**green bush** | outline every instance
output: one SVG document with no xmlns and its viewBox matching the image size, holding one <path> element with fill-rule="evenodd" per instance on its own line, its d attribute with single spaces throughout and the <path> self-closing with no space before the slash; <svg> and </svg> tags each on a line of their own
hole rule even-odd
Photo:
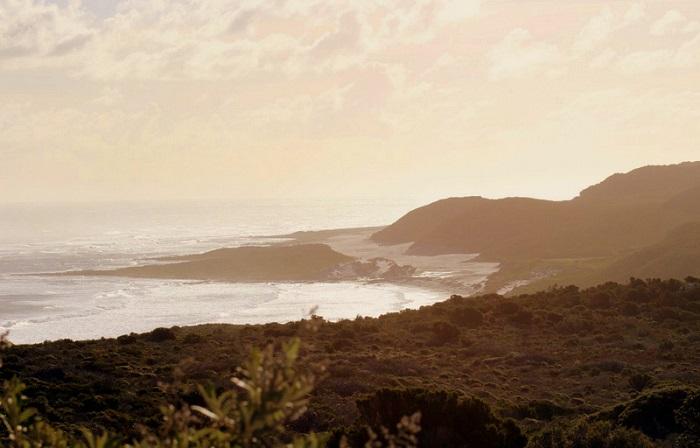
<svg viewBox="0 0 700 448">
<path fill-rule="evenodd" d="M 599 292 L 590 296 L 588 303 L 589 307 L 594 308 L 607 308 L 611 306 L 611 299 L 609 294 L 604 292 Z"/>
<path fill-rule="evenodd" d="M 608 417 L 622 426 L 638 430 L 650 437 L 660 439 L 672 433 L 682 432 L 683 428 L 676 420 L 673 413 L 681 407 L 692 391 L 686 387 L 676 386 L 667 387 L 648 390 L 626 404 L 618 406 Z"/>
<path fill-rule="evenodd" d="M 319 448 L 326 446 L 328 435 L 309 434 L 293 437 L 287 428 L 307 410 L 309 397 L 317 381 L 317 374 L 310 368 L 300 369 L 297 364 L 300 347 L 299 339 L 295 338 L 282 346 L 281 353 L 274 350 L 272 344 L 263 350 L 253 349 L 249 358 L 238 371 L 229 388 L 219 393 L 212 387 L 199 387 L 202 405 L 184 405 L 178 408 L 172 405 L 162 406 L 162 425 L 158 431 L 129 442 L 119 435 L 107 433 L 96 434 L 84 428 L 80 437 L 67 434 L 44 421 L 33 408 L 28 407 L 27 399 L 23 394 L 26 387 L 16 378 L 3 382 L 0 397 L 0 446 L 11 448 L 191 448 L 233 448 L 264 447 Z M 383 427 L 378 433 L 369 430 L 367 437 L 369 447 L 415 448 L 417 441 L 416 435 L 420 429 L 420 414 L 409 417 L 401 417 L 394 433 Z M 156 341 L 169 340 L 172 330 L 149 333 Z M 8 344 L 4 335 L 0 335 L 0 349 Z M 345 436 L 337 438 L 341 446 L 347 446 Z"/>
<path fill-rule="evenodd" d="M 628 382 L 629 384 L 635 391 L 640 392 L 652 385 L 654 381 L 652 377 L 645 373 L 637 373 L 630 376 Z"/>
<path fill-rule="evenodd" d="M 548 400 L 532 400 L 532 401 L 514 406 L 503 413 L 506 415 L 521 420 L 527 418 L 549 421 L 558 416 L 567 415 L 571 414 L 573 412 L 571 409 L 560 406 Z"/>
<path fill-rule="evenodd" d="M 509 322 L 514 325 L 523 327 L 531 325 L 533 321 L 533 315 L 530 311 L 522 310 L 514 314 L 509 317 Z"/>
<path fill-rule="evenodd" d="M 194 333 L 188 333 L 183 339 L 183 343 L 190 344 L 195 344 L 200 343 L 204 341 L 204 339 L 201 335 Z"/>
<path fill-rule="evenodd" d="M 162 407 L 163 423 L 158 433 L 145 435 L 142 439 L 126 443 L 121 436 L 106 433 L 98 435 L 83 429 L 82 436 L 76 439 L 54 428 L 40 418 L 35 410 L 27 406 L 27 400 L 23 393 L 25 386 L 16 378 L 4 382 L 0 399 L 0 445 L 15 448 L 54 447 L 99 448 L 133 447 L 137 448 L 166 447 L 176 448 L 285 446 L 314 448 L 322 446 L 325 438 L 312 434 L 291 439 L 286 433 L 286 425 L 299 417 L 306 409 L 309 395 L 317 379 L 313 372 L 299 369 L 296 364 L 299 351 L 299 339 L 294 339 L 283 346 L 282 353 L 277 355 L 271 345 L 263 350 L 253 350 L 247 362 L 240 368 L 229 389 L 220 394 L 209 388 L 199 387 L 204 406 L 184 406 L 178 409 L 171 405 Z M 168 332 L 157 331 L 158 340 Z"/>
<path fill-rule="evenodd" d="M 454 342 L 459 338 L 460 334 L 460 330 L 452 324 L 447 322 L 439 321 L 434 323 L 431 329 L 433 334 L 431 341 L 433 345 L 442 345 Z"/>
<path fill-rule="evenodd" d="M 371 396 L 358 401 L 357 405 L 364 423 L 372 428 L 388 427 L 405 415 L 410 415 L 420 411 L 422 428 L 418 436 L 419 445 L 429 447 L 445 447 L 516 448 L 524 447 L 528 441 L 521 433 L 519 428 L 510 420 L 503 421 L 494 416 L 487 404 L 476 398 L 465 398 L 455 394 L 442 391 L 436 392 L 420 389 L 381 389 Z"/>
<path fill-rule="evenodd" d="M 168 340 L 172 340 L 176 339 L 176 336 L 172 329 L 160 327 L 153 330 L 147 334 L 147 339 L 154 342 L 163 342 Z"/>
<path fill-rule="evenodd" d="M 684 429 L 677 443 L 678 446 L 684 448 L 696 447 L 700 446 L 700 392 L 693 392 L 685 399 L 681 407 L 675 411 L 675 416 L 676 422 Z"/>
<path fill-rule="evenodd" d="M 501 300 L 496 306 L 494 310 L 495 314 L 502 315 L 512 315 L 518 313 L 523 308 L 519 304 L 511 301 L 505 300 Z"/>
<path fill-rule="evenodd" d="M 576 424 L 566 427 L 558 425 L 550 427 L 531 438 L 527 448 L 651 448 L 655 446 L 650 440 L 638 431 L 613 426 L 610 422 L 596 422 L 590 423 L 582 421 Z"/>
<path fill-rule="evenodd" d="M 468 307 L 462 307 L 455 310 L 450 316 L 450 321 L 456 325 L 466 328 L 471 329 L 476 328 L 482 325 L 484 319 L 482 312 L 474 308 Z"/>
</svg>

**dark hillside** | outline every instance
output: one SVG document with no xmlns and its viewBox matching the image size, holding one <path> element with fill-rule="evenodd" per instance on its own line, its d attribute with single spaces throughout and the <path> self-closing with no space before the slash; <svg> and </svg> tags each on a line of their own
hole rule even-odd
<svg viewBox="0 0 700 448">
<path fill-rule="evenodd" d="M 494 200 L 479 198 L 455 198 L 437 202 L 410 212 L 393 224 L 374 234 L 371 239 L 381 244 L 413 243 L 409 250 L 412 254 L 477 253 L 490 260 L 613 256 L 661 241 L 670 230 L 689 221 L 700 220 L 700 162 L 662 167 L 647 167 L 624 174 L 618 174 L 597 185 L 584 190 L 579 197 L 569 201 L 548 201 L 524 198 L 510 198 Z"/>
<path fill-rule="evenodd" d="M 601 273 L 598 277 L 613 280 L 619 280 L 632 277 L 645 278 L 650 276 L 671 277 L 700 276 L 700 222 L 686 224 L 672 231 L 664 241 L 636 252 L 617 261 Z"/>
</svg>

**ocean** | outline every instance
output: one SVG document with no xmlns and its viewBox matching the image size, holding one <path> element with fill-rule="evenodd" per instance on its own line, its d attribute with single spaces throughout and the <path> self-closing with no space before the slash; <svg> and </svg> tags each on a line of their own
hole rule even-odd
<svg viewBox="0 0 700 448">
<path fill-rule="evenodd" d="M 303 318 L 311 308 L 318 307 L 316 313 L 330 320 L 378 315 L 406 308 L 415 308 L 444 299 L 442 293 L 410 286 L 353 282 L 315 283 L 261 283 L 250 284 L 172 280 L 159 280 L 98 277 L 61 277 L 41 275 L 45 273 L 81 269 L 100 269 L 142 264 L 146 258 L 201 252 L 217 248 L 269 243 L 276 240 L 267 237 L 297 231 L 377 226 L 389 224 L 419 204 L 402 201 L 336 200 L 250 201 L 213 201 L 73 204 L 21 204 L 0 206 L 0 331 L 7 330 L 13 343 L 31 343 L 61 339 L 91 339 L 152 330 L 156 327 L 210 323 L 251 323 L 284 322 Z"/>
</svg>

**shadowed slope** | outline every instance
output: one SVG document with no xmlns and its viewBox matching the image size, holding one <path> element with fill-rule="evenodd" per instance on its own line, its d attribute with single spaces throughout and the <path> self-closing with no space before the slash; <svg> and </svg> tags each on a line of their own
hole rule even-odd
<svg viewBox="0 0 700 448">
<path fill-rule="evenodd" d="M 683 278 L 687 276 L 700 276 L 700 222 L 686 224 L 672 231 L 666 239 L 659 243 L 638 251 L 615 262 L 597 277 L 613 281 L 623 280 L 632 277 L 642 278 L 659 277 L 666 277 Z"/>
<path fill-rule="evenodd" d="M 617 174 L 597 185 L 584 190 L 579 197 L 568 201 L 549 201 L 525 198 L 510 198 L 493 200 L 476 197 L 446 199 L 412 211 L 390 226 L 374 234 L 371 239 L 381 244 L 414 243 L 408 251 L 415 254 L 479 253 L 484 257 L 513 259 L 608 256 L 643 247 L 663 239 L 669 230 L 689 221 L 700 220 L 700 210 L 695 199 L 700 198 L 700 161 L 671 166 L 642 168 L 626 174 Z"/>
</svg>

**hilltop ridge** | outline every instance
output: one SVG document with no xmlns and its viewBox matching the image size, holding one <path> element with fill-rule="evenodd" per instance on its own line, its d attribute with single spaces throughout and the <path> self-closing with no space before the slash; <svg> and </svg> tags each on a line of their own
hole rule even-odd
<svg viewBox="0 0 700 448">
<path fill-rule="evenodd" d="M 480 197 L 451 198 L 438 201 L 412 211 L 394 223 L 372 235 L 373 242 L 389 245 L 411 243 L 409 253 L 427 255 L 450 253 L 479 253 L 483 258 L 514 259 L 609 256 L 640 248 L 661 241 L 670 230 L 687 222 L 700 220 L 700 208 L 696 205 L 700 194 L 700 162 L 687 162 L 677 165 L 644 167 L 624 174 L 615 174 L 598 184 L 585 189 L 574 199 L 563 201 L 552 201 L 528 198 L 487 199 Z"/>
</svg>

